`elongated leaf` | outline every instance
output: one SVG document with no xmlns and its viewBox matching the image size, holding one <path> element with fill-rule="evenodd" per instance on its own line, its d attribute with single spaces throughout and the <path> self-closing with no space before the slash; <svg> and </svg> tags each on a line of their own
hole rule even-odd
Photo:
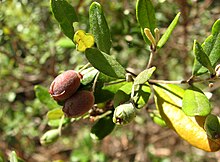
<svg viewBox="0 0 220 162">
<path fill-rule="evenodd" d="M 207 134 L 209 137 L 209 138 L 213 139 L 217 139 L 220 138 L 220 118 L 218 116 L 211 114 L 210 114 L 206 117 L 205 121 L 204 128 L 205 129 Z"/>
<path fill-rule="evenodd" d="M 99 121 L 94 124 L 91 130 L 90 136 L 94 139 L 99 140 L 101 140 L 108 135 L 114 130 L 115 126 L 115 125 L 112 120 L 112 115 L 113 114 L 109 115 L 100 119 L 99 120 Z"/>
<path fill-rule="evenodd" d="M 212 67 L 215 67 L 217 63 L 220 59 L 220 26 L 220 20 L 217 20 L 214 24 L 212 28 L 212 34 L 203 42 L 202 47 L 205 53 L 208 55 L 212 65 Z M 207 72 L 207 69 L 204 67 L 195 59 L 193 67 L 193 75 L 199 75 L 203 74 Z"/>
<path fill-rule="evenodd" d="M 64 114 L 61 108 L 58 108 L 48 111 L 47 116 L 48 120 L 61 119 L 61 118 Z"/>
<path fill-rule="evenodd" d="M 203 127 L 205 117 L 198 116 L 194 117 L 190 117 L 188 116 L 180 109 L 179 104 L 182 101 L 180 96 L 182 96 L 185 90 L 181 89 L 182 88 L 176 88 L 177 86 L 164 85 L 156 86 L 158 85 L 153 85 L 153 86 L 155 93 L 155 103 L 163 120 L 165 120 L 167 126 L 174 130 L 180 137 L 189 143 L 193 146 L 209 152 L 213 152 L 219 150 L 220 148 L 219 144 L 216 141 L 209 139 Z M 179 93 L 178 89 L 181 91 Z"/>
<path fill-rule="evenodd" d="M 175 17 L 169 26 L 166 31 L 163 35 L 159 41 L 157 45 L 158 48 L 160 48 L 166 43 L 169 38 L 171 34 L 175 28 L 178 22 L 180 15 L 180 11 Z"/>
<path fill-rule="evenodd" d="M 113 98 L 115 94 L 118 90 L 121 87 L 126 83 L 122 82 L 121 82 L 105 86 L 102 86 L 104 85 L 99 83 L 101 82 L 96 82 L 98 83 L 95 89 L 95 94 L 94 92 L 95 99 L 95 103 L 100 103 L 105 102 Z"/>
<path fill-rule="evenodd" d="M 56 45 L 61 47 L 64 48 L 75 48 L 76 47 L 74 43 L 73 44 L 73 40 L 72 42 L 69 38 L 66 37 L 64 37 L 60 39 L 56 42 Z"/>
<path fill-rule="evenodd" d="M 136 108 L 142 108 L 147 104 L 149 97 L 151 93 L 151 90 L 148 84 L 147 85 L 146 83 L 141 85 L 134 91 L 134 95 L 133 100 L 135 104 Z M 117 106 L 126 102 L 130 100 L 131 96 L 132 88 L 133 85 L 132 82 L 128 82 L 120 88 L 117 92 L 114 97 L 114 107 L 118 107 Z"/>
<path fill-rule="evenodd" d="M 213 25 L 212 29 L 212 33 L 213 35 L 218 34 L 220 33 L 220 19 L 218 19 Z"/>
<path fill-rule="evenodd" d="M 150 41 L 148 39 L 145 35 L 144 32 L 144 28 L 149 28 L 152 34 L 154 34 L 154 31 L 156 24 L 155 12 L 154 7 L 151 1 L 152 0 L 137 0 L 136 7 L 136 15 L 138 22 L 139 23 L 141 28 L 141 32 L 143 36 L 145 41 L 150 45 Z"/>
<path fill-rule="evenodd" d="M 65 0 L 51 0 L 51 8 L 54 16 L 60 25 L 63 32 L 66 36 L 72 40 L 74 35 L 74 33 L 73 22 L 77 22 L 78 20 L 77 16 L 73 7 Z"/>
<path fill-rule="evenodd" d="M 132 82 L 129 82 L 127 83 L 120 88 L 115 95 L 113 100 L 114 102 L 114 107 L 116 108 L 117 106 L 126 102 L 129 101 L 132 88 L 132 84 L 133 86 Z"/>
<path fill-rule="evenodd" d="M 147 69 L 143 71 L 135 78 L 134 83 L 135 85 L 144 84 L 145 83 L 149 80 L 153 73 L 156 69 L 156 67 L 151 67 L 153 68 Z"/>
<path fill-rule="evenodd" d="M 150 115 L 150 116 L 153 121 L 153 122 L 162 127 L 166 127 L 167 126 L 165 121 L 162 119 L 158 111 L 153 111 L 155 112 L 151 112 Z"/>
<path fill-rule="evenodd" d="M 176 85 L 170 84 L 158 84 L 153 86 L 154 91 L 166 102 L 168 102 L 168 103 L 176 106 L 177 107 L 181 108 L 182 106 L 182 100 L 184 93 L 184 89 L 183 89 Z"/>
<path fill-rule="evenodd" d="M 144 107 L 147 103 L 150 96 L 151 92 L 150 86 L 147 84 L 143 84 L 139 87 L 138 91 L 134 92 L 136 93 L 134 97 L 135 98 L 133 98 L 137 108 L 139 108 L 139 109 Z"/>
<path fill-rule="evenodd" d="M 9 161 L 12 162 L 24 162 L 24 160 L 23 160 L 17 156 L 16 152 L 14 151 L 12 151 L 9 155 Z"/>
<path fill-rule="evenodd" d="M 95 38 L 95 41 L 97 45 L 100 50 L 101 51 L 106 52 L 104 53 L 110 54 L 111 42 L 111 37 L 108 25 L 103 12 L 102 8 L 100 4 L 96 2 L 93 2 L 90 7 L 89 13 L 90 29 Z"/>
<path fill-rule="evenodd" d="M 89 62 L 97 69 L 101 72 L 109 76 L 117 78 L 125 78 L 126 71 L 125 70 L 112 56 L 109 56 L 109 55 L 94 48 L 90 48 L 85 51 L 86 56 Z"/>
<path fill-rule="evenodd" d="M 55 108 L 60 107 L 57 103 L 57 102 L 53 100 L 48 91 L 48 89 L 42 86 L 38 85 L 37 84 L 34 88 L 36 96 L 40 101 L 40 102 L 44 104 L 50 109 L 51 109 Z"/>
<path fill-rule="evenodd" d="M 186 115 L 191 116 L 196 116 L 196 115 L 200 116 L 204 116 L 208 115 L 211 111 L 211 108 L 210 103 L 208 99 L 204 93 L 199 89 L 193 86 L 192 86 L 186 90 L 183 97 L 183 104 L 182 109 Z"/>
<path fill-rule="evenodd" d="M 47 123 L 50 127 L 57 128 L 59 127 L 61 119 L 52 119 L 47 121 L 49 122 Z M 63 123 L 62 121 L 62 125 L 64 125 L 70 122 L 70 118 L 64 118 Z"/>
<path fill-rule="evenodd" d="M 209 70 L 211 74 L 214 74 L 215 72 L 212 66 L 208 56 L 207 55 L 203 50 L 199 43 L 195 40 L 194 42 L 193 51 L 194 54 L 196 59 L 198 62 Z M 197 71 L 198 70 L 194 69 L 193 72 Z"/>
</svg>

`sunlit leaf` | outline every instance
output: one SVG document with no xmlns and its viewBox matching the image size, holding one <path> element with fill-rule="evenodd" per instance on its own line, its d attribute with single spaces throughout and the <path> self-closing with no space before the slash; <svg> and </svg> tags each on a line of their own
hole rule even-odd
<svg viewBox="0 0 220 162">
<path fill-rule="evenodd" d="M 53 99 L 50 95 L 47 88 L 44 87 L 39 85 L 36 85 L 34 88 L 36 96 L 40 101 L 40 102 L 44 104 L 50 109 L 56 108 L 61 106 L 60 105 L 59 106 L 55 100 L 53 100 Z"/>
<path fill-rule="evenodd" d="M 100 50 L 101 51 L 106 52 L 104 53 L 110 54 L 111 42 L 111 37 L 108 25 L 103 12 L 101 5 L 97 2 L 93 2 L 90 7 L 89 13 L 90 29 L 95 38 L 95 41 L 97 45 Z"/>
<path fill-rule="evenodd" d="M 159 41 L 157 45 L 158 48 L 161 48 L 167 41 L 175 28 L 178 22 L 180 15 L 180 11 L 175 17 L 165 32 Z"/>
<path fill-rule="evenodd" d="M 64 38 L 59 39 L 56 43 L 57 46 L 59 46 L 63 48 L 75 48 L 75 43 L 74 45 L 73 41 L 70 40 L 70 39 L 66 37 Z"/>
<path fill-rule="evenodd" d="M 210 60 L 212 67 L 214 68 L 220 59 L 220 32 L 219 28 L 220 24 L 220 20 L 217 20 L 214 24 L 212 28 L 212 34 L 206 38 L 207 39 L 203 42 L 202 47 L 204 51 L 208 56 Z M 208 70 L 199 63 L 200 62 L 196 60 L 198 59 L 195 59 L 193 67 L 193 75 L 200 75 L 206 73 Z"/>
<path fill-rule="evenodd" d="M 126 102 L 129 101 L 131 92 L 132 90 L 132 84 L 133 86 L 132 82 L 129 82 L 127 83 L 120 88 L 115 95 L 113 100 L 114 102 L 114 107 L 118 107 L 117 106 Z"/>
<path fill-rule="evenodd" d="M 74 38 L 73 39 L 76 44 L 76 47 L 78 51 L 83 52 L 88 48 L 91 48 L 94 44 L 94 38 L 92 34 L 86 33 L 82 30 L 78 30 L 74 35 Z"/>
<path fill-rule="evenodd" d="M 146 83 L 150 78 L 155 70 L 156 70 L 156 67 L 151 67 L 153 68 L 147 69 L 143 71 L 139 74 L 138 75 L 134 80 L 134 84 L 137 85 Z"/>
<path fill-rule="evenodd" d="M 18 157 L 15 151 L 12 151 L 9 155 L 9 161 L 12 162 L 25 162 L 20 158 Z"/>
<path fill-rule="evenodd" d="M 145 105 L 147 104 L 149 97 L 151 93 L 151 90 L 148 84 L 141 84 L 134 92 L 134 97 L 132 98 L 136 107 L 137 108 L 141 108 Z M 114 97 L 114 107 L 118 107 L 117 106 L 126 102 L 130 100 L 131 96 L 133 83 L 132 82 L 128 82 L 120 88 L 117 92 Z"/>
<path fill-rule="evenodd" d="M 156 114 L 156 112 L 152 112 L 151 114 L 150 112 L 150 117 L 152 118 L 153 122 L 162 127 L 165 127 L 166 126 L 166 122 L 162 119 L 158 111 Z"/>
<path fill-rule="evenodd" d="M 219 150 L 219 144 L 216 142 L 208 138 L 206 132 L 203 127 L 205 117 L 200 116 L 190 117 L 185 114 L 181 109 L 181 103 L 184 90 L 177 86 L 173 85 L 163 85 L 157 86 L 159 85 L 153 85 L 155 96 L 154 94 L 155 103 L 163 120 L 165 120 L 166 123 L 168 127 L 169 127 L 173 130 L 182 138 L 193 146 L 201 149 L 206 151 L 213 152 Z"/>
<path fill-rule="evenodd" d="M 49 122 L 47 123 L 50 127 L 57 128 L 59 127 L 61 119 L 52 119 L 47 121 Z M 62 125 L 64 125 L 70 122 L 70 119 L 68 118 L 64 118 L 63 123 L 62 121 Z"/>
<path fill-rule="evenodd" d="M 141 84 L 139 88 L 135 93 L 135 94 L 134 98 L 133 98 L 137 108 L 143 108 L 147 103 L 150 96 L 151 92 L 150 86 L 147 84 L 142 84 L 142 86 Z"/>
<path fill-rule="evenodd" d="M 155 92 L 159 95 L 160 95 L 160 99 L 161 98 L 165 101 L 171 104 L 175 105 L 180 108 L 182 107 L 182 98 L 184 94 L 184 89 L 183 89 L 180 87 L 176 85 L 170 84 L 158 84 L 153 86 Z"/>
<path fill-rule="evenodd" d="M 198 88 L 193 86 L 192 86 L 185 90 L 182 103 L 183 101 L 182 109 L 186 115 L 191 116 L 196 116 L 196 115 L 200 116 L 204 116 L 208 115 L 211 111 L 211 106 L 209 101 L 205 94 Z"/>
<path fill-rule="evenodd" d="M 215 72 L 213 67 L 212 66 L 208 56 L 207 55 L 203 50 L 199 43 L 195 40 L 194 42 L 193 51 L 194 54 L 196 59 L 198 62 L 209 70 L 211 74 L 214 74 Z M 193 74 L 194 76 L 196 71 L 197 73 L 197 69 L 193 69 Z"/>
<path fill-rule="evenodd" d="M 61 108 L 58 108 L 48 111 L 47 116 L 48 120 L 60 119 L 64 114 Z"/>
</svg>

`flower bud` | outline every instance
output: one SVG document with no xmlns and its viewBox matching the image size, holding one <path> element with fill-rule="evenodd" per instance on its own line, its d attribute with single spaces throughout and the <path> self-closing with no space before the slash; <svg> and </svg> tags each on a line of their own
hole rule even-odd
<svg viewBox="0 0 220 162">
<path fill-rule="evenodd" d="M 63 109 L 62 109 L 66 116 L 69 117 L 78 117 L 84 114 L 90 110 L 94 104 L 94 96 L 92 92 L 85 90 L 81 90 L 83 91 L 77 91 L 75 94 L 65 101 Z"/>
<path fill-rule="evenodd" d="M 43 145 L 48 145 L 53 143 L 58 139 L 59 135 L 59 130 L 57 129 L 53 129 L 48 131 L 40 138 L 40 143 Z"/>
<path fill-rule="evenodd" d="M 215 68 L 216 76 L 219 77 L 220 77 L 220 64 L 218 64 Z"/>
<path fill-rule="evenodd" d="M 83 77 L 80 74 L 73 70 L 70 70 L 66 71 L 56 77 L 50 86 L 49 92 L 54 99 L 58 101 L 63 101 L 70 97 L 70 96 L 76 92 L 80 85 L 80 79 Z"/>
<path fill-rule="evenodd" d="M 120 105 L 116 107 L 114 113 L 113 118 L 113 122 L 118 125 L 123 125 L 127 124 L 133 120 L 135 118 L 136 114 L 136 110 L 133 104 L 131 103 L 126 103 L 121 105 Z"/>
</svg>

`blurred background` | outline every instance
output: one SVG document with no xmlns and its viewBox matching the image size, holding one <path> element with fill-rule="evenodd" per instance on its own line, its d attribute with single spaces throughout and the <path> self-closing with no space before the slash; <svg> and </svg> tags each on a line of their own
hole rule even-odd
<svg viewBox="0 0 220 162">
<path fill-rule="evenodd" d="M 88 120 L 81 120 L 73 123 L 66 128 L 61 138 L 55 143 L 49 146 L 42 146 L 38 140 L 48 128 L 46 114 L 49 109 L 36 98 L 34 90 L 34 85 L 41 85 L 48 88 L 52 80 L 61 70 L 74 69 L 87 63 L 85 56 L 81 53 L 77 52 L 73 43 L 64 36 L 52 14 L 50 8 L 50 4 L 48 0 L 1 0 L 0 3 L 0 161 L 7 161 L 9 153 L 14 150 L 18 156 L 25 160 L 30 162 L 69 161 L 73 162 L 78 161 L 129 161 L 162 162 L 220 162 L 220 152 L 212 153 L 207 153 L 191 146 L 182 140 L 171 130 L 167 128 L 163 128 L 153 123 L 146 110 L 142 109 L 134 122 L 124 127 L 117 127 L 114 132 L 101 141 L 93 141 L 89 135 L 92 123 Z M 157 79 L 178 80 L 190 78 L 193 63 L 192 46 L 194 38 L 201 44 L 210 33 L 212 24 L 220 17 L 220 0 L 153 0 L 156 12 L 157 25 L 162 34 L 179 10 L 182 14 L 178 24 L 167 44 L 158 52 L 153 61 L 153 65 L 157 67 L 157 70 L 152 78 Z M 113 48 L 111 52 L 119 61 L 123 66 L 131 69 L 137 74 L 146 67 L 149 55 L 149 51 L 140 33 L 140 29 L 135 16 L 135 1 L 131 0 L 114 0 L 110 1 L 104 0 L 97 0 L 103 7 L 112 35 Z M 74 7 L 79 16 L 80 24 L 80 28 L 89 32 L 89 22 L 88 15 L 89 5 L 94 1 L 90 0 L 68 0 Z M 211 90 L 214 96 L 211 98 L 213 111 L 216 115 L 220 115 L 220 90 L 216 88 Z M 150 101 L 148 107 L 153 108 L 156 106 Z M 203 87 L 205 88 L 209 85 L 204 83 Z"/>
</svg>

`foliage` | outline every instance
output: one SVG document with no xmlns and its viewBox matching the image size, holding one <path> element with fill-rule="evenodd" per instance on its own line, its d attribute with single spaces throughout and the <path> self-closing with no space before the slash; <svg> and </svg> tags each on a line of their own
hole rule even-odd
<svg viewBox="0 0 220 162">
<path fill-rule="evenodd" d="M 3 109 L 0 110 L 2 139 L 8 145 L 4 145 L 2 159 L 6 159 L 6 152 L 16 149 L 17 155 L 13 152 L 10 159 L 20 157 L 28 161 L 47 161 L 40 159 L 35 159 L 36 149 L 39 155 L 46 152 L 55 160 L 52 153 L 53 147 L 61 149 L 56 152 L 64 150 L 71 150 L 66 159 L 73 161 L 103 161 L 117 159 L 113 153 L 105 151 L 101 145 L 114 138 L 113 145 L 117 139 L 125 139 L 129 141 L 127 145 L 129 150 L 136 141 L 154 136 L 154 129 L 145 129 L 151 122 L 150 117 L 155 121 L 163 126 L 167 126 L 176 131 L 178 135 L 194 146 L 209 151 L 217 151 L 219 144 L 215 146 L 210 143 L 219 139 L 219 121 L 213 105 L 217 105 L 218 89 L 213 94 L 214 101 L 210 105 L 210 100 L 205 96 L 204 87 L 207 87 L 207 83 L 214 83 L 214 89 L 218 81 L 218 75 L 215 68 L 219 60 L 219 23 L 218 16 L 212 19 L 209 18 L 212 12 L 206 10 L 198 20 L 197 16 L 185 18 L 188 8 L 180 5 L 181 15 L 176 4 L 172 2 L 152 1 L 147 0 L 129 1 L 125 3 L 112 1 L 107 3 L 86 1 L 69 1 L 51 0 L 50 4 L 46 1 L 3 1 L 1 7 L 0 18 L 0 69 L 0 77 L 5 79 L 0 82 L 2 95 L 0 97 Z M 90 111 L 78 118 L 65 118 L 62 111 L 63 103 L 57 103 L 49 96 L 48 87 L 54 77 L 68 69 L 74 69 L 79 71 L 83 76 L 80 89 L 92 90 L 95 97 L 95 105 Z M 125 121 L 132 122 L 123 128 L 116 126 L 112 121 L 115 109 L 119 106 L 123 106 L 128 103 L 135 107 L 136 117 Z M 204 127 L 198 127 L 203 133 L 203 143 L 193 142 L 199 139 L 190 140 L 186 134 L 192 135 L 194 131 L 184 129 L 179 127 L 176 120 L 180 119 L 183 125 L 191 122 L 191 118 L 197 118 L 197 116 L 203 116 Z M 149 140 L 143 142 L 144 150 L 151 161 L 159 159 L 152 149 L 157 146 Z M 45 149 L 39 142 L 41 137 L 48 137 L 49 131 L 54 131 L 56 135 L 48 143 L 54 143 Z M 187 25 L 192 27 L 192 32 L 186 30 L 185 36 L 189 32 L 188 38 L 177 36 L 181 28 L 186 29 Z M 171 117 L 165 118 L 160 109 L 172 108 L 179 113 L 171 112 Z M 188 151 L 186 155 L 172 155 L 196 160 L 200 158 L 191 156 Z M 191 10 L 195 11 L 193 1 L 182 2 L 191 6 Z M 190 20 L 194 23 L 201 19 L 202 25 L 193 27 Z M 126 159 L 139 158 L 135 155 L 120 157 Z M 194 65 L 192 66 L 193 55 L 187 55 L 187 50 L 194 54 Z M 94 37 L 95 45 L 92 39 L 87 42 L 86 36 Z M 154 91 L 155 93 L 155 103 L 159 110 L 155 109 L 153 102 Z M 211 35 L 205 38 L 209 30 L 212 24 Z M 169 84 L 171 89 L 164 87 L 161 83 Z M 216 9 L 214 4 L 219 2 L 214 2 L 210 9 Z M 82 40 L 84 48 L 80 48 L 80 40 Z M 201 147 L 204 143 L 212 148 Z M 181 84 L 181 88 L 172 84 Z M 178 90 L 176 97 L 172 95 Z M 142 133 L 138 133 L 137 129 L 141 129 Z M 94 139 L 102 140 L 95 143 Z M 179 118 L 178 113 L 184 116 Z M 139 138 L 144 133 L 145 137 Z M 80 31 L 85 35 L 79 35 Z M 171 127 L 169 121 L 174 124 Z M 63 156 L 57 159 L 65 159 Z M 88 123 L 88 128 L 84 129 Z M 203 3 L 198 2 L 199 6 Z M 173 115 L 176 119 L 172 120 Z M 77 40 L 75 36 L 79 36 Z M 170 81 L 174 79 L 178 81 Z"/>
</svg>

